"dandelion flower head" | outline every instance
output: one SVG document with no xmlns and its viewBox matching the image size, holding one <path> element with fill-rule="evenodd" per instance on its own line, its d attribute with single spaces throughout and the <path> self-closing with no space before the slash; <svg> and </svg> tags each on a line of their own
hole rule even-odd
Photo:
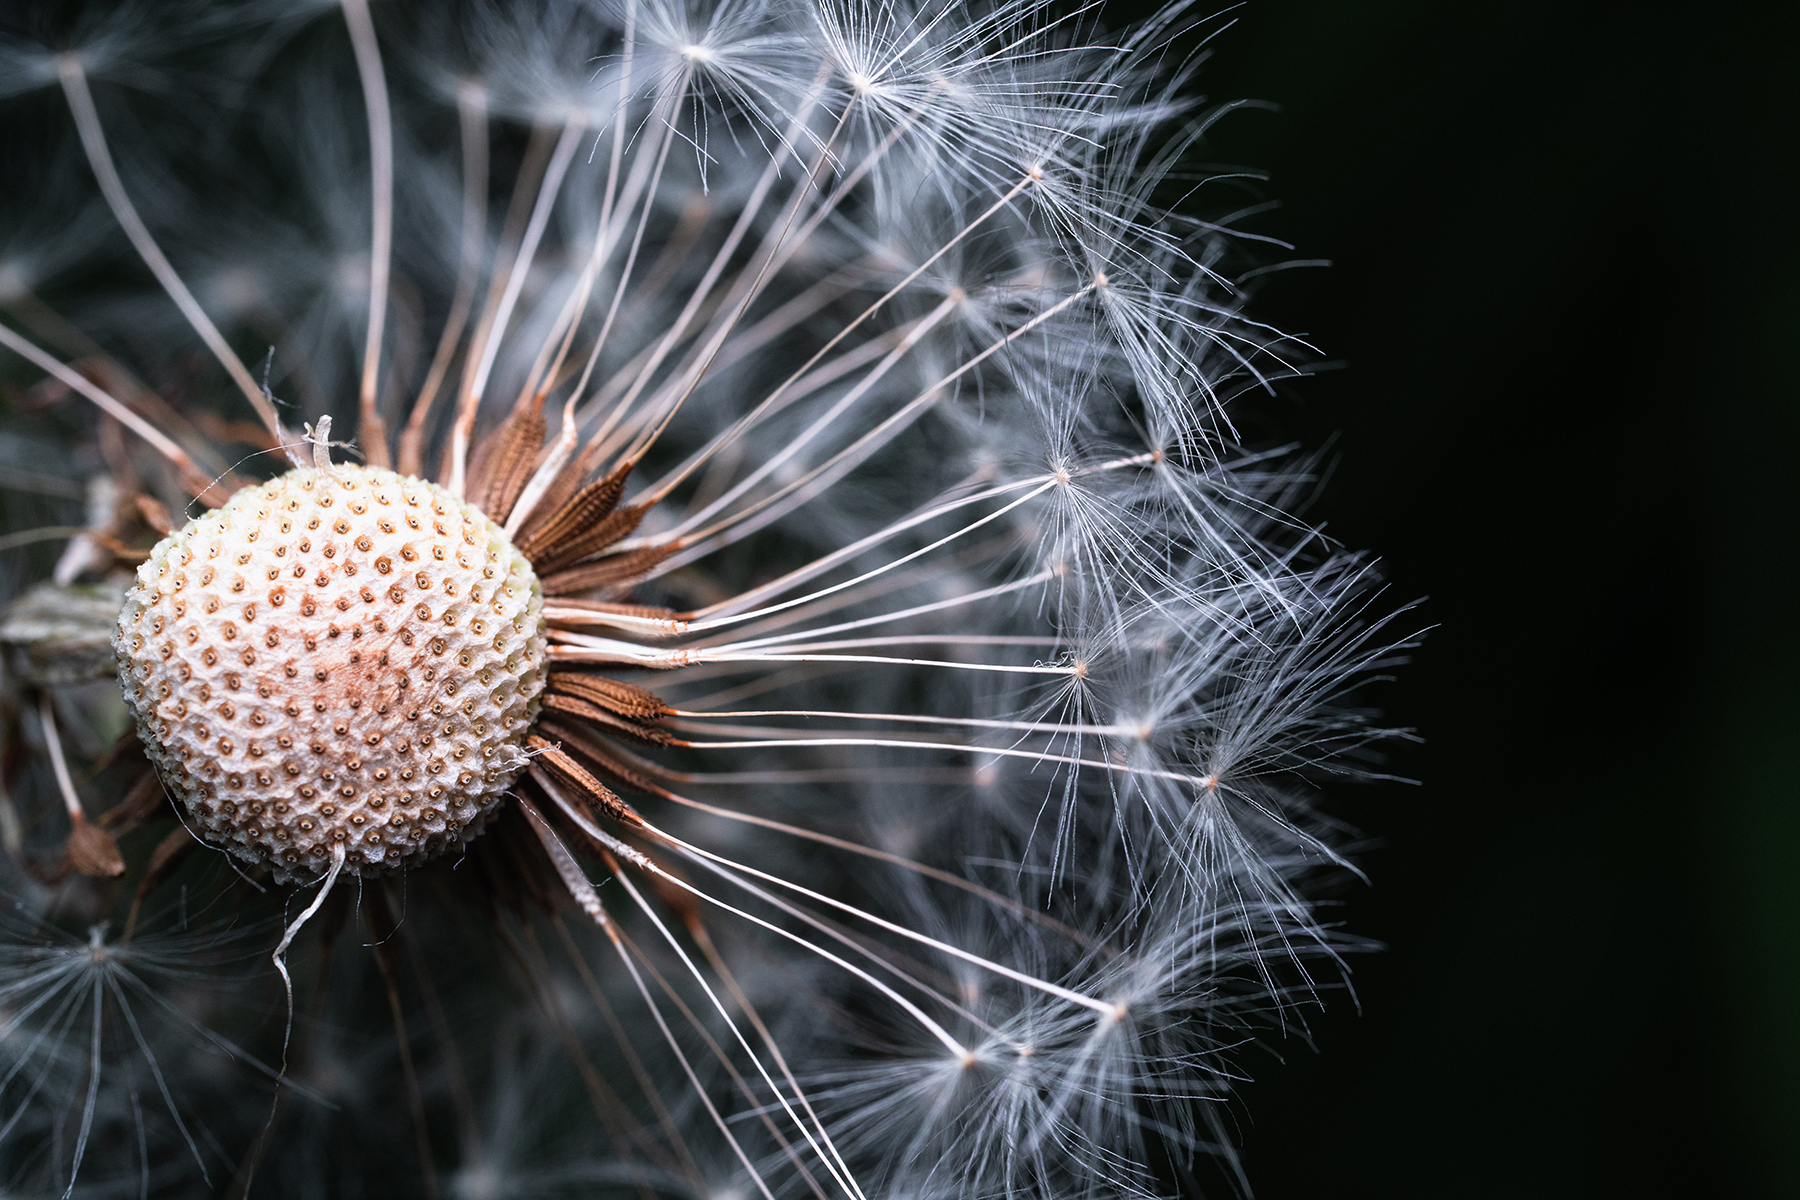
<svg viewBox="0 0 1800 1200">
<path fill-rule="evenodd" d="M 1193 80 L 1217 25 L 1182 6 L 1111 32 L 1087 9 L 1041 1 L 585 0 L 435 5 L 245 1 L 50 12 L 0 38 L 0 93 L 17 116 L 22 180 L 0 205 L 0 338 L 18 386 L 0 454 L 10 538 L 65 542 L 52 558 L 8 557 L 5 843 L 17 867 L 0 971 L 0 1180 L 42 1194 L 264 1194 L 778 1196 L 1159 1196 L 1198 1154 L 1235 1169 L 1223 1109 L 1241 1046 L 1300 1023 L 1352 944 L 1318 918 L 1320 885 L 1344 871 L 1343 832 L 1314 807 L 1321 781 L 1360 772 L 1380 731 L 1352 697 L 1404 645 L 1375 601 L 1373 568 L 1294 516 L 1315 481 L 1310 459 L 1243 443 L 1232 414 L 1304 369 L 1312 351 L 1247 314 L 1249 289 L 1283 249 L 1241 231 L 1227 172 L 1190 179 L 1194 148 L 1229 107 L 1200 102 Z"/>
</svg>

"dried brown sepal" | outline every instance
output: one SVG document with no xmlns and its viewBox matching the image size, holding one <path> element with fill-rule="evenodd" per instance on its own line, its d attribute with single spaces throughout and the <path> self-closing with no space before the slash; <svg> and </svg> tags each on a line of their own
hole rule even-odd
<svg viewBox="0 0 1800 1200">
<path fill-rule="evenodd" d="M 607 732 L 649 745 L 666 746 L 674 743 L 675 739 L 665 730 L 657 726 L 640 724 L 619 718 L 600 706 L 580 697 L 563 694 L 546 693 L 541 702 L 544 708 L 578 717 Z"/>
<path fill-rule="evenodd" d="M 574 748 L 591 766 L 612 778 L 621 785 L 660 797 L 668 797 L 672 794 L 662 785 L 646 774 L 623 762 L 602 743 L 577 727 L 547 717 L 539 726 L 545 733 Z"/>
<path fill-rule="evenodd" d="M 484 436 L 472 438 L 467 454 L 465 473 L 465 495 L 479 506 L 486 497 L 487 486 L 492 476 L 489 465 L 493 463 L 496 449 L 504 438 L 511 423 L 510 418 Z"/>
<path fill-rule="evenodd" d="M 595 837 L 583 823 L 587 815 L 571 808 L 574 802 L 565 797 L 560 788 L 552 792 L 557 783 L 550 773 L 534 766 L 531 771 L 532 779 L 544 792 L 542 815 L 565 843 L 581 847 L 589 853 L 610 858 L 610 849 L 607 843 Z"/>
<path fill-rule="evenodd" d="M 644 547 L 551 575 L 543 580 L 543 591 L 546 596 L 558 596 L 617 586 L 637 580 L 683 547 L 681 542 L 677 541 L 661 545 Z"/>
<path fill-rule="evenodd" d="M 551 553 L 562 542 L 579 534 L 610 514 L 617 505 L 634 464 L 627 462 L 617 466 L 605 476 L 584 486 L 558 508 L 546 509 L 551 514 L 540 522 L 528 523 L 517 543 L 519 550 L 535 563 L 539 555 Z"/>
<path fill-rule="evenodd" d="M 84 819 L 75 822 L 67 846 L 67 859 L 74 870 L 89 878 L 116 878 L 124 874 L 127 867 L 112 835 L 93 823 Z"/>
<path fill-rule="evenodd" d="M 617 715 L 635 721 L 653 720 L 670 714 L 672 710 L 655 694 L 641 687 L 604 676 L 572 671 L 553 671 L 548 675 L 547 687 L 549 691 L 580 697 L 600 706 Z"/>
<path fill-rule="evenodd" d="M 547 425 L 540 410 L 517 411 L 505 421 L 491 443 L 492 449 L 478 466 L 479 473 L 473 477 L 470 494 L 477 497 L 476 504 L 493 520 L 504 523 L 529 479 L 543 445 Z"/>
<path fill-rule="evenodd" d="M 521 526 L 525 534 L 530 534 L 542 527 L 546 519 L 562 510 L 576 495 L 597 469 L 601 460 L 600 445 L 593 444 L 574 455 L 554 476 L 534 507 L 532 514 Z"/>
<path fill-rule="evenodd" d="M 541 573 L 548 573 L 598 553 L 634 532 L 648 510 L 647 505 L 630 505 L 616 509 L 592 525 L 545 549 L 541 556 L 532 560 L 535 568 Z"/>
<path fill-rule="evenodd" d="M 536 762 L 559 782 L 581 794 L 603 815 L 633 827 L 642 827 L 644 823 L 641 817 L 611 790 L 559 747 L 542 737 L 532 736 L 528 741 L 529 748 L 534 753 Z"/>
<path fill-rule="evenodd" d="M 691 614 L 686 614 L 661 606 L 629 604 L 573 599 L 558 601 L 558 621 L 579 623 L 581 618 L 571 615 L 571 610 L 599 615 L 615 615 L 673 622 L 679 622 L 691 618 Z"/>
<path fill-rule="evenodd" d="M 424 471 L 423 456 L 424 431 L 422 427 L 417 427 L 409 422 L 403 429 L 399 440 L 397 472 L 404 476 L 417 477 Z"/>
</svg>

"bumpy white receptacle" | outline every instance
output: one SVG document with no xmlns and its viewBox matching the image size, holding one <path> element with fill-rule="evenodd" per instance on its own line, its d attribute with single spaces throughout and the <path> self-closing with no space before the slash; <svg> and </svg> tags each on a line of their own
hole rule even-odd
<svg viewBox="0 0 1800 1200">
<path fill-rule="evenodd" d="M 415 864 L 463 843 L 480 831 L 524 761 L 521 751 L 544 684 L 545 640 L 540 627 L 541 591 L 531 566 L 487 516 L 431 483 L 347 464 L 325 471 L 300 468 L 237 496 L 158 543 L 127 596 L 115 641 L 120 681 L 146 750 L 198 834 L 286 880 L 316 877 L 330 865 L 332 842 L 344 844 L 346 868 L 364 873 Z"/>
</svg>

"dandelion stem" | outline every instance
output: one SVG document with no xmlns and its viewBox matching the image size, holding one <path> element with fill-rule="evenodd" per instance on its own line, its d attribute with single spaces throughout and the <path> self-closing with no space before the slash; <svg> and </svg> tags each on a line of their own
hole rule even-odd
<svg viewBox="0 0 1800 1200">
<path fill-rule="evenodd" d="M 464 493 L 468 449 L 476 415 L 484 394 L 488 377 L 499 351 L 514 308 L 565 175 L 586 128 L 584 118 L 575 115 L 565 124 L 552 155 L 517 253 L 502 276 L 505 282 L 496 307 L 485 316 L 468 351 L 476 368 L 465 389 L 453 434 L 451 475 L 445 487 L 459 499 Z"/>
<path fill-rule="evenodd" d="M 771 405 L 791 386 L 809 371 L 846 337 L 963 240 L 1034 182 L 1033 176 L 1028 175 L 985 211 L 964 226 L 948 241 L 841 329 L 754 408 L 715 441 L 708 451 L 715 453 L 759 421 Z M 748 484 L 741 484 L 688 518 L 674 531 L 677 535 L 709 518 L 713 512 L 735 500 Z M 651 494 L 657 496 L 665 495 L 706 458 L 701 455 L 683 473 L 668 481 Z"/>
<path fill-rule="evenodd" d="M 616 877 L 638 907 L 651 922 L 710 1001 L 787 1115 L 836 1182 L 850 1195 L 862 1197 L 863 1193 L 852 1177 L 840 1173 L 836 1163 L 840 1161 L 834 1147 L 830 1156 L 823 1150 L 809 1127 L 792 1108 L 786 1093 L 775 1081 L 726 1008 L 679 941 L 675 938 L 653 906 L 649 904 L 627 875 L 619 873 Z M 828 1135 L 821 1126 L 817 1132 L 827 1145 L 832 1144 Z"/>
<path fill-rule="evenodd" d="M 1116 1004 L 1093 998 L 1016 970 L 882 918 L 843 901 L 715 854 L 646 823 L 643 829 L 695 861 L 713 864 L 714 869 L 723 868 L 722 875 L 743 886 L 733 873 L 739 871 L 831 907 L 893 933 L 1020 983 L 1108 1016 L 1116 1015 Z"/>
<path fill-rule="evenodd" d="M 532 778 L 556 804 L 559 812 L 590 838 L 630 864 L 712 905 L 760 927 L 843 969 L 876 989 L 898 1005 L 959 1058 L 969 1053 L 948 1031 L 911 1001 L 863 969 L 835 954 L 793 933 L 712 896 L 664 870 L 642 853 L 604 831 L 542 771 L 534 768 Z M 658 833 L 666 841 L 674 841 Z"/>
<path fill-rule="evenodd" d="M 106 201 L 138 253 L 188 321 L 229 374 L 278 443 L 286 443 L 286 436 L 274 407 L 183 282 L 149 232 L 125 190 L 114 165 L 80 59 L 71 52 L 57 57 L 59 77 L 83 146 Z"/>
<path fill-rule="evenodd" d="M 654 1112 L 665 1137 L 679 1160 L 679 1167 L 699 1188 L 702 1180 L 700 1168 L 629 1035 L 559 913 L 552 912 L 549 918 L 595 1009 L 599 1012 L 645 1099 Z"/>
<path fill-rule="evenodd" d="M 417 476 L 422 473 L 424 426 L 459 343 L 471 310 L 485 233 L 488 167 L 487 98 L 484 88 L 466 80 L 458 86 L 456 97 L 461 133 L 463 176 L 463 209 L 458 274 L 450 309 L 434 356 L 401 436 L 398 468 L 401 474 Z"/>
<path fill-rule="evenodd" d="M 393 136 L 388 95 L 379 46 L 366 0 L 341 0 L 351 39 L 367 111 L 370 148 L 372 203 L 371 264 L 368 321 L 361 381 L 359 439 L 369 465 L 384 468 L 390 465 L 386 427 L 378 411 L 376 390 L 387 302 L 392 243 L 394 165 Z"/>
<path fill-rule="evenodd" d="M 0 536 L 0 550 L 11 549 L 41 542 L 80 537 L 87 532 L 86 528 L 71 526 L 45 526 Z"/>
<path fill-rule="evenodd" d="M 39 695 L 38 714 L 54 774 L 67 811 L 72 823 L 78 826 L 86 823 L 86 814 L 74 786 L 57 729 L 51 694 L 46 691 Z"/>
<path fill-rule="evenodd" d="M 850 117 L 852 106 L 846 106 L 827 141 L 819 147 L 814 163 L 803 182 L 795 188 L 774 241 L 759 249 L 757 271 L 747 287 L 741 289 L 742 299 L 710 340 L 699 364 L 689 377 L 679 396 L 668 407 L 657 426 L 625 455 L 631 462 L 640 460 L 666 429 L 705 376 L 726 340 L 741 320 L 760 291 L 775 262 L 775 253 L 790 232 L 794 220 L 817 184 L 821 171 L 832 159 L 831 151 Z M 822 68 L 795 119 L 795 127 L 802 127 L 805 116 L 815 103 L 831 68 L 827 65 Z M 738 229 L 748 230 L 751 212 L 747 211 L 740 218 Z M 696 291 L 695 300 L 712 286 L 710 277 Z M 721 254 L 715 260 L 722 269 L 725 259 Z M 772 158 L 772 167 L 781 160 Z M 755 206 L 760 208 L 760 195 Z"/>
<path fill-rule="evenodd" d="M 185 473 L 198 474 L 194 461 L 185 451 L 153 426 L 114 397 L 4 325 L 0 325 L 0 342 L 83 396 L 138 435 Z"/>
<path fill-rule="evenodd" d="M 92 984 L 91 1002 L 93 1010 L 90 1053 L 88 1068 L 88 1082 L 79 1131 L 75 1146 L 68 1185 L 63 1194 L 64 1200 L 72 1197 L 91 1131 L 97 1103 L 102 1063 L 102 1031 L 104 974 L 96 971 Z"/>
<path fill-rule="evenodd" d="M 544 817 L 530 802 L 520 798 L 517 802 L 526 815 L 573 899 L 606 934 L 619 955 L 666 1042 L 680 1064 L 698 1098 L 765 1200 L 775 1200 L 767 1186 L 716 1107 L 707 1088 L 703 1086 L 645 983 L 631 954 L 626 950 L 619 933 L 607 915 L 592 885 Z"/>
<path fill-rule="evenodd" d="M 423 1097 L 413 1057 L 411 1041 L 400 996 L 394 963 L 387 945 L 376 945 L 373 954 L 382 977 L 395 1037 L 395 1044 L 403 1075 L 424 1191 L 429 1200 L 439 1200 L 441 1192 L 431 1148 Z M 384 923 L 390 926 L 381 933 L 384 938 L 396 936 L 384 910 L 380 912 Z M 376 892 L 381 910 L 386 909 Z"/>
<path fill-rule="evenodd" d="M 939 397 L 946 387 L 982 362 L 1098 288 L 1100 283 L 1090 283 L 1020 326 L 940 378 L 880 424 L 804 474 L 699 533 L 688 533 L 695 521 L 691 518 L 658 540 L 665 542 L 682 539 L 696 545 L 685 555 L 666 560 L 658 569 L 660 573 L 749 535 L 819 495 L 887 443 Z M 807 441 L 824 431 L 824 425 L 814 425 L 803 437 Z M 802 493 L 792 503 L 777 504 L 793 493 Z M 718 536 L 729 530 L 730 536 Z"/>
<path fill-rule="evenodd" d="M 991 487 L 975 494 L 929 506 L 783 576 L 697 612 L 689 628 L 696 632 L 778 612 L 852 587 L 896 569 L 994 521 L 1057 485 L 1052 475 Z M 857 576 L 797 598 L 754 610 L 729 611 L 742 603 L 781 593 L 907 530 L 954 511 L 1025 488 L 1031 489 L 997 510 L 921 548 Z"/>
</svg>

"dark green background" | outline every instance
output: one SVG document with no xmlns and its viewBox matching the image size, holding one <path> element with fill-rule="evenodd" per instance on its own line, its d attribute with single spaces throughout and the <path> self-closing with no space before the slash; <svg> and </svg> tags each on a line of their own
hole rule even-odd
<svg viewBox="0 0 1800 1200">
<path fill-rule="evenodd" d="M 1260 435 L 1334 443 L 1339 466 L 1314 513 L 1342 541 L 1386 556 L 1396 598 L 1430 597 L 1423 614 L 1439 626 L 1381 703 L 1427 741 L 1395 753 L 1397 769 L 1424 784 L 1339 790 L 1333 809 L 1381 840 L 1364 859 L 1374 886 L 1350 893 L 1346 923 L 1389 947 L 1356 963 L 1358 1005 L 1340 999 L 1275 1061 L 1245 1059 L 1256 1078 L 1237 1109 L 1257 1196 L 1800 1196 L 1800 790 L 1795 587 L 1800 275 L 1796 244 L 1800 6 L 1260 1 L 1235 10 L 1200 81 L 1212 99 L 1264 98 L 1282 110 L 1232 115 L 1210 139 L 1207 157 L 1266 168 L 1282 209 L 1255 223 L 1334 267 L 1283 275 L 1257 310 L 1346 363 L 1256 407 Z"/>
</svg>

